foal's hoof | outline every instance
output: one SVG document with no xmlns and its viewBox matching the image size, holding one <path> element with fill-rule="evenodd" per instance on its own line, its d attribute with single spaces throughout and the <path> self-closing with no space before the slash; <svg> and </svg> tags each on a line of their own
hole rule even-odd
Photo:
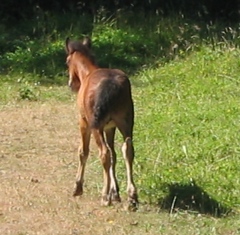
<svg viewBox="0 0 240 235">
<path fill-rule="evenodd" d="M 106 201 L 102 200 L 101 202 L 101 206 L 107 207 L 111 205 L 111 202 L 110 201 Z"/>
<path fill-rule="evenodd" d="M 114 202 L 121 202 L 121 200 L 120 196 L 116 193 L 117 194 L 113 193 L 111 196 L 111 200 Z"/>
<path fill-rule="evenodd" d="M 133 212 L 136 212 L 138 210 L 139 204 L 138 200 L 135 200 L 131 198 L 131 199 L 128 200 L 128 203 L 126 207 L 126 210 Z"/>
<path fill-rule="evenodd" d="M 83 194 L 83 190 L 82 185 L 80 185 L 76 184 L 73 194 L 74 198 L 76 196 L 81 196 Z"/>
<path fill-rule="evenodd" d="M 101 206 L 110 206 L 112 204 L 111 199 L 111 198 L 107 196 L 103 196 L 101 200 Z"/>
</svg>

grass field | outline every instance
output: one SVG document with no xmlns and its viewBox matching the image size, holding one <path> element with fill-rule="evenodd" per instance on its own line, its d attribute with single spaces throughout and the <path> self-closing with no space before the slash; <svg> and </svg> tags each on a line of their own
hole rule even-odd
<svg viewBox="0 0 240 235">
<path fill-rule="evenodd" d="M 94 143 L 92 143 L 92 149 L 86 174 L 85 194 L 80 198 L 75 199 L 71 196 L 77 164 L 76 152 L 78 147 L 77 114 L 75 104 L 69 99 L 63 103 L 53 100 L 46 102 L 16 102 L 1 106 L 1 154 L 0 158 L 1 164 L 0 170 L 1 178 L 0 205 L 0 234 L 32 234 L 135 234 L 239 234 L 239 215 L 232 215 L 220 219 L 196 212 L 177 210 L 170 213 L 155 206 L 143 203 L 140 204 L 139 212 L 129 213 L 123 208 L 126 201 L 126 195 L 123 191 L 123 203 L 109 208 L 104 208 L 99 205 L 102 182 L 102 171 Z M 141 176 L 134 175 L 138 180 L 139 189 L 145 187 L 139 183 Z M 66 88 L 60 88 L 64 96 Z M 124 172 L 117 172 L 122 176 Z M 59 93 L 59 88 L 54 91 Z"/>
<path fill-rule="evenodd" d="M 213 25 L 205 25 L 201 22 L 192 22 L 183 18 L 163 18 L 151 17 L 147 19 L 149 27 L 144 26 L 141 20 L 142 15 L 123 15 L 118 20 L 107 19 L 100 15 L 93 27 L 87 19 L 61 31 L 57 22 L 62 22 L 56 17 L 49 26 L 40 21 L 32 36 L 27 36 L 29 32 L 22 31 L 22 41 L 9 41 L 7 45 L 11 50 L 1 53 L 0 67 L 0 175 L 1 179 L 0 202 L 0 234 L 14 234 L 18 235 L 33 234 L 154 234 L 182 235 L 211 234 L 231 235 L 240 234 L 239 163 L 240 144 L 240 87 L 239 36 L 236 28 L 219 24 Z M 134 169 L 134 176 L 139 191 L 140 203 L 139 209 L 135 214 L 125 210 L 126 195 L 125 190 L 126 186 L 125 167 L 120 153 L 121 137 L 117 134 L 116 143 L 118 154 L 117 176 L 119 178 L 123 202 L 105 209 L 99 205 L 102 183 L 102 170 L 94 142 L 91 143 L 91 152 L 87 167 L 84 196 L 73 199 L 72 193 L 78 161 L 77 150 L 79 141 L 77 108 L 75 102 L 75 97 L 66 86 L 67 78 L 65 74 L 63 41 L 66 35 L 78 36 L 79 28 L 84 27 L 86 32 L 91 31 L 95 52 L 102 66 L 118 67 L 128 72 L 132 83 L 135 111 L 134 143 L 136 154 Z M 8 35 L 8 31 L 4 31 L 0 40 L 18 33 L 17 28 Z M 69 16 L 66 21 L 76 19 Z M 52 32 L 51 36 L 44 32 Z"/>
<path fill-rule="evenodd" d="M 148 166 L 144 166 L 140 173 L 145 172 L 146 177 L 142 182 L 153 187 L 148 187 L 150 199 L 154 195 L 161 198 L 162 187 L 163 183 L 191 185 L 192 180 L 205 190 L 214 198 L 228 207 L 239 207 L 238 190 L 239 181 L 238 177 L 239 167 L 238 163 L 239 153 L 239 120 L 240 116 L 239 103 L 240 99 L 239 80 L 239 62 L 237 58 L 239 51 L 214 51 L 205 49 L 190 56 L 186 59 L 172 62 L 161 68 L 152 70 L 148 70 L 140 75 L 140 80 L 147 81 L 137 88 L 138 97 L 136 98 L 138 123 L 136 128 L 137 139 L 141 141 L 138 151 L 142 154 L 140 161 L 140 165 L 149 159 Z M 160 195 L 155 189 L 159 187 Z M 155 146 L 150 149 L 146 146 Z M 150 184 L 149 179 L 152 179 Z"/>
</svg>

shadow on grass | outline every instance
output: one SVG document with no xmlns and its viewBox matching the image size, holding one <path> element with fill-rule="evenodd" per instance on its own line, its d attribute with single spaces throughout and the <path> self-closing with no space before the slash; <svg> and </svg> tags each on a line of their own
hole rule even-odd
<svg viewBox="0 0 240 235">
<path fill-rule="evenodd" d="M 204 191 L 201 187 L 197 186 L 195 182 L 188 184 L 180 184 L 178 183 L 174 184 L 166 185 L 168 192 L 167 196 L 159 201 L 159 205 L 161 209 L 167 210 L 171 213 L 178 212 L 176 211 L 182 210 L 191 211 L 212 216 L 218 218 L 226 216 L 231 212 L 231 209 L 226 207 L 214 199 Z"/>
</svg>

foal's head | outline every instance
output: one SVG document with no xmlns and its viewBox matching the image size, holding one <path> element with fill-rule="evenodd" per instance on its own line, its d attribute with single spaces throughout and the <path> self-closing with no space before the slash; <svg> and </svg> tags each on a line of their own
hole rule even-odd
<svg viewBox="0 0 240 235">
<path fill-rule="evenodd" d="M 87 37 L 82 40 L 84 41 L 71 41 L 68 37 L 66 40 L 65 45 L 65 49 L 67 53 L 67 57 L 66 62 L 68 66 L 69 79 L 68 84 L 70 86 L 72 90 L 77 92 L 79 90 L 81 83 L 80 73 L 78 73 L 85 69 L 82 69 L 85 67 L 80 67 L 78 66 L 82 63 L 82 59 L 86 59 L 84 60 L 91 64 L 95 64 L 94 57 L 92 56 L 91 49 L 91 38 Z"/>
</svg>

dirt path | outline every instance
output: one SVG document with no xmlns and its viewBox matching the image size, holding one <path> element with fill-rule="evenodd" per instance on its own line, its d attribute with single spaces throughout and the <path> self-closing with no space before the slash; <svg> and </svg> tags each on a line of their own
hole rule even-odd
<svg viewBox="0 0 240 235">
<path fill-rule="evenodd" d="M 70 104 L 48 103 L 50 104 L 34 103 L 19 103 L 21 104 L 1 108 L 0 113 L 0 176 L 1 180 L 0 201 L 0 234 L 97 234 L 146 234 L 141 232 L 145 225 L 140 222 L 145 213 L 129 213 L 124 210 L 122 204 L 108 208 L 104 208 L 99 205 L 99 198 L 101 189 L 102 177 L 102 170 L 98 159 L 94 156 L 96 152 L 92 152 L 87 166 L 85 190 L 85 195 L 76 199 L 71 196 L 77 164 L 77 159 L 76 155 L 79 137 L 77 127 L 77 113 L 74 105 Z"/>
</svg>

